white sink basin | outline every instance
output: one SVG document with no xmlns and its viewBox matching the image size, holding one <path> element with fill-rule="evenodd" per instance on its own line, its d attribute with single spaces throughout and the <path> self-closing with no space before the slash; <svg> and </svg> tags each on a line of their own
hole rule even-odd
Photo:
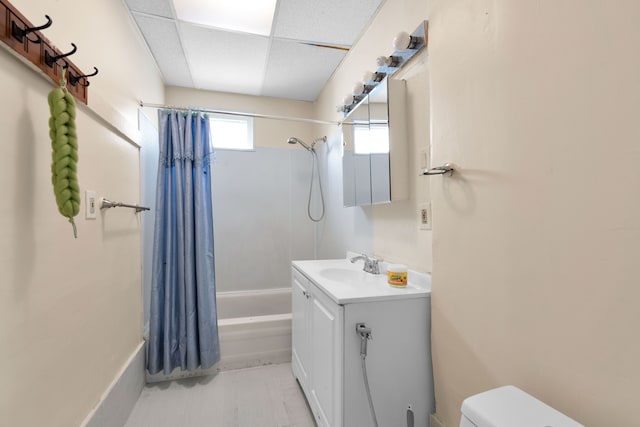
<svg viewBox="0 0 640 427">
<path fill-rule="evenodd" d="M 339 304 L 346 304 L 371 300 L 380 300 L 422 297 L 429 297 L 431 289 L 430 274 L 410 272 L 408 286 L 399 288 L 388 285 L 386 273 L 376 275 L 362 271 L 362 262 L 352 263 L 347 259 L 329 260 L 293 261 L 292 265 L 313 282 L 334 301 Z"/>
<path fill-rule="evenodd" d="M 343 268 L 325 268 L 318 271 L 319 275 L 329 280 L 341 282 L 347 282 L 354 285 L 361 284 L 365 284 L 377 281 L 382 277 L 387 277 L 380 275 L 375 275 L 362 271 L 355 271 L 351 269 Z"/>
</svg>

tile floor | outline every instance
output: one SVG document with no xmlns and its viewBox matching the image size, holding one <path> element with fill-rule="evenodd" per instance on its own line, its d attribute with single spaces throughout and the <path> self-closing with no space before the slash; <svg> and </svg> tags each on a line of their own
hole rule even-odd
<svg viewBox="0 0 640 427">
<path fill-rule="evenodd" d="M 286 363 L 222 372 L 217 375 L 148 385 L 143 391 L 127 422 L 125 427 L 314 427 L 315 423 L 302 392 L 292 372 L 290 363 Z"/>
</svg>

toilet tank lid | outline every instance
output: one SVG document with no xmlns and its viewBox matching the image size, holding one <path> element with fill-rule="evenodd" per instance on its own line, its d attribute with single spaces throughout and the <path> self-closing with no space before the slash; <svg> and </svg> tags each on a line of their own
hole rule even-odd
<svg viewBox="0 0 640 427">
<path fill-rule="evenodd" d="M 505 386 L 474 395 L 464 400 L 461 408 L 462 414 L 478 427 L 585 427 L 570 418 L 525 392 L 514 386 Z"/>
</svg>

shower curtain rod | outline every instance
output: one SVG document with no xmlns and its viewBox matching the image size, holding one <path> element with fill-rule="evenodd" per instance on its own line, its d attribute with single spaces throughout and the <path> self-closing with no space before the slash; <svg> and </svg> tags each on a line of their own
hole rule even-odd
<svg viewBox="0 0 640 427">
<path fill-rule="evenodd" d="M 180 107 L 170 106 L 159 104 L 153 104 L 140 101 L 139 104 L 142 107 L 161 109 L 172 109 L 182 111 L 195 111 L 204 113 L 219 114 L 235 116 L 250 117 L 266 119 L 312 123 L 317 124 L 322 124 L 341 125 L 341 122 L 337 121 L 329 121 L 287 116 L 272 115 L 237 111 L 219 110 L 216 109 Z"/>
</svg>

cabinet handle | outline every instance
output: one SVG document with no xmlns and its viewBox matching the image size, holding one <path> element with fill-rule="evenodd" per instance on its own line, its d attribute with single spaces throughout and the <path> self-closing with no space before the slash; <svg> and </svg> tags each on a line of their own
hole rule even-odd
<svg viewBox="0 0 640 427">
<path fill-rule="evenodd" d="M 303 292 L 302 292 L 304 296 L 308 299 L 309 299 L 310 295 L 308 292 L 303 290 Z"/>
</svg>

